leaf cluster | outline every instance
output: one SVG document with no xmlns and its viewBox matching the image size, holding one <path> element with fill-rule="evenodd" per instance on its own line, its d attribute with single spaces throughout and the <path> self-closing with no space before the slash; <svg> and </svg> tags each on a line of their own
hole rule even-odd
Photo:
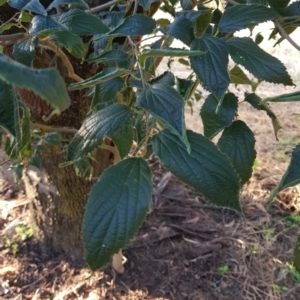
<svg viewBox="0 0 300 300">
<path fill-rule="evenodd" d="M 20 168 L 29 156 L 32 164 L 42 167 L 38 154 L 46 149 L 45 144 L 61 146 L 61 140 L 65 141 L 66 158 L 61 167 L 72 164 L 83 174 L 89 168 L 84 161 L 99 147 L 110 149 L 102 143 L 108 136 L 114 143 L 115 164 L 104 171 L 90 193 L 83 224 L 83 238 L 85 249 L 85 258 L 90 267 L 95 270 L 108 262 L 111 256 L 128 243 L 144 220 L 151 203 L 152 189 L 151 171 L 145 158 L 153 152 L 159 159 L 164 167 L 204 196 L 210 203 L 231 208 L 242 214 L 238 191 L 250 178 L 256 157 L 254 133 L 238 115 L 239 106 L 246 101 L 257 110 L 265 111 L 273 124 L 275 136 L 281 127 L 278 119 L 269 106 L 269 102 L 300 101 L 300 92 L 262 99 L 255 93 L 258 85 L 263 81 L 290 86 L 295 85 L 281 60 L 267 53 L 260 45 L 263 36 L 252 37 L 253 28 L 263 22 L 273 21 L 274 25 L 270 38 L 277 39 L 276 45 L 285 39 L 291 40 L 289 35 L 300 25 L 300 7 L 298 2 L 291 3 L 287 0 L 253 1 L 249 3 L 230 1 L 220 8 L 218 0 L 215 6 L 205 6 L 192 1 L 143 0 L 111 2 L 106 6 L 88 6 L 89 1 L 75 0 L 56 0 L 46 7 L 38 0 L 8 1 L 0 1 L 0 6 L 9 5 L 18 11 L 13 17 L 0 24 L 0 48 L 13 47 L 12 56 L 8 57 L 5 51 L 0 54 L 0 126 L 10 134 L 3 145 L 14 165 Z M 79 130 L 52 127 L 31 123 L 30 110 L 18 97 L 15 88 L 23 88 L 33 92 L 53 107 L 53 112 L 44 118 L 45 123 L 55 115 L 59 115 L 70 107 L 69 91 L 86 89 L 86 96 L 92 97 L 90 108 Z M 204 126 L 203 135 L 186 129 L 184 114 L 186 105 L 193 108 L 193 103 L 201 98 L 200 87 L 209 92 L 199 113 Z M 299 144 L 293 151 L 290 165 L 278 186 L 270 196 L 270 202 L 281 189 L 300 183 L 300 148 Z M 61 58 L 73 83 L 68 84 L 55 67 L 36 69 L 33 64 L 40 51 L 51 51 Z M 84 79 L 76 74 L 69 60 L 70 56 L 102 69 L 94 75 Z M 175 76 L 172 71 L 172 65 L 181 63 L 191 70 L 191 74 L 185 78 Z M 239 99 L 234 93 L 238 85 L 248 85 L 253 92 Z M 172 21 L 153 17 L 153 6 L 159 7 L 172 17 Z M 164 57 L 170 59 L 162 75 L 156 70 Z M 251 31 L 249 37 L 236 37 L 235 32 L 247 28 Z M 172 47 L 173 40 L 180 40 L 186 46 L 180 49 Z M 22 28 L 18 33 L 10 34 L 10 28 Z M 217 142 L 212 141 L 217 134 L 221 134 Z M 75 133 L 71 139 L 65 133 Z"/>
</svg>

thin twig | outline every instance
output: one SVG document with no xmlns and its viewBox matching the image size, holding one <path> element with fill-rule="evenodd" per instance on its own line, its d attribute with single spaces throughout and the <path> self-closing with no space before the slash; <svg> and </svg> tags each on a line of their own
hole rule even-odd
<svg viewBox="0 0 300 300">
<path fill-rule="evenodd" d="M 69 77 L 73 79 L 74 81 L 79 82 L 83 81 L 83 79 L 77 75 L 75 73 L 73 67 L 68 58 L 62 50 L 50 41 L 46 39 L 42 41 L 43 45 L 47 46 L 48 47 L 60 57 L 64 63 L 68 71 L 68 73 Z"/>
<path fill-rule="evenodd" d="M 136 44 L 135 44 L 130 36 L 127 37 L 127 38 L 129 42 L 132 46 L 134 50 L 137 61 L 137 63 L 141 77 L 141 79 L 143 87 L 144 89 L 146 86 L 146 80 L 141 66 L 138 60 L 138 50 Z"/>
<path fill-rule="evenodd" d="M 121 2 L 123 0 L 115 0 L 111 1 L 107 3 L 97 6 L 86 11 L 87 12 L 96 13 L 104 10 Z"/>
<path fill-rule="evenodd" d="M 135 15 L 137 12 L 139 4 L 139 1 L 138 0 L 134 0 L 134 9 L 132 15 Z"/>
<path fill-rule="evenodd" d="M 41 129 L 45 131 L 52 132 L 57 131 L 55 132 L 70 133 L 76 134 L 78 131 L 77 129 L 65 127 L 54 127 L 40 124 L 36 123 L 30 123 L 30 127 L 33 129 Z"/>
<path fill-rule="evenodd" d="M 296 43 L 294 41 L 288 34 L 277 20 L 274 20 L 274 23 L 277 28 L 283 37 L 293 46 L 299 51 L 300 51 L 300 46 Z"/>
</svg>

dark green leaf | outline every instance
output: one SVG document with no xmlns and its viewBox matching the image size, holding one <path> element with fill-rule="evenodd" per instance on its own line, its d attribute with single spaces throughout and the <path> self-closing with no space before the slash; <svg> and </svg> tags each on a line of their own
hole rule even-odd
<svg viewBox="0 0 300 300">
<path fill-rule="evenodd" d="M 87 53 L 87 47 L 79 36 L 65 30 L 58 30 L 51 32 L 51 33 L 48 37 L 52 42 L 57 43 L 63 46 L 69 53 L 78 58 L 83 59 L 84 59 Z"/>
<path fill-rule="evenodd" d="M 10 132 L 11 134 L 15 136 L 15 126 L 17 126 L 17 124 L 15 124 L 14 113 L 14 100 L 15 96 L 13 87 L 9 84 L 5 83 L 4 81 L 0 80 L 0 125 Z"/>
<path fill-rule="evenodd" d="M 104 34 L 108 32 L 110 30 L 109 29 L 99 18 L 84 11 L 83 10 L 73 9 L 61 15 L 59 21 L 61 24 L 68 28 L 68 30 L 75 34 L 82 35 Z"/>
<path fill-rule="evenodd" d="M 249 128 L 243 121 L 237 120 L 232 123 L 231 126 L 225 129 L 217 144 L 220 150 L 228 156 L 232 162 L 235 169 L 239 175 L 241 179 L 241 184 L 245 184 L 250 178 L 252 174 L 252 168 L 254 161 L 256 157 L 255 144 L 255 140 L 253 132 Z"/>
<path fill-rule="evenodd" d="M 194 25 L 193 23 L 202 15 L 206 13 L 210 10 L 208 8 L 205 12 L 205 10 L 201 11 L 195 11 L 193 10 L 189 11 L 177 12 L 176 15 L 175 20 L 167 27 L 166 32 L 169 35 L 173 36 L 174 38 L 178 39 L 184 43 L 189 46 L 194 39 L 195 38 L 194 33 Z"/>
<path fill-rule="evenodd" d="M 287 72 L 285 67 L 281 61 L 274 57 L 269 54 L 263 50 L 254 42 L 249 38 L 239 38 L 235 37 L 228 40 L 228 45 L 230 54 L 235 63 L 239 64 L 243 66 L 256 77 L 260 79 L 268 82 L 277 83 L 281 83 L 287 85 L 294 85 L 289 74 Z"/>
<path fill-rule="evenodd" d="M 139 55 L 138 60 L 139 62 L 143 62 L 148 57 L 166 57 L 164 56 L 173 57 L 184 57 L 191 56 L 189 57 L 195 56 L 199 56 L 205 54 L 205 52 L 204 51 L 194 50 L 196 51 L 183 49 L 167 48 L 162 48 L 160 49 L 155 49 L 149 50 L 144 52 Z"/>
<path fill-rule="evenodd" d="M 171 87 L 166 85 L 160 84 L 156 84 L 152 86 L 147 86 L 144 90 L 137 92 L 137 101 L 136 105 L 141 107 L 158 119 L 174 134 L 179 136 L 188 148 L 189 149 L 188 142 L 186 138 L 186 132 L 184 118 L 184 101 L 178 92 Z"/>
<path fill-rule="evenodd" d="M 18 42 L 13 45 L 13 53 L 12 53 L 15 60 L 27 66 L 32 66 L 33 61 L 35 57 L 35 48 L 37 45 L 37 41 L 34 39 L 25 39 L 27 40 L 22 40 Z"/>
<path fill-rule="evenodd" d="M 95 85 L 105 82 L 111 79 L 125 75 L 130 73 L 128 70 L 119 68 L 108 68 L 85 80 L 78 83 L 74 83 L 69 86 L 69 90 L 74 90 L 81 89 L 94 86 Z"/>
<path fill-rule="evenodd" d="M 253 83 L 247 76 L 243 71 L 238 65 L 235 65 L 229 72 L 230 79 L 230 83 L 238 85 L 239 84 L 241 84 L 252 85 Z"/>
<path fill-rule="evenodd" d="M 294 186 L 300 183 L 300 144 L 293 149 L 292 156 L 289 166 L 278 185 L 271 193 L 268 200 L 268 204 L 271 203 L 274 198 L 278 193 L 286 188 L 293 186 Z"/>
<path fill-rule="evenodd" d="M 194 32 L 195 38 L 200 38 L 205 34 L 206 30 L 210 24 L 212 17 L 213 14 L 212 11 L 208 11 L 204 14 L 199 16 L 195 22 L 194 27 Z"/>
<path fill-rule="evenodd" d="M 225 94 L 223 101 L 221 105 L 218 109 L 217 114 L 216 112 L 219 102 L 212 94 L 208 96 L 203 105 L 200 112 L 200 116 L 201 116 L 204 128 L 204 135 L 210 139 L 217 135 L 220 131 L 232 124 L 233 120 L 236 115 L 238 106 L 238 99 L 233 93 Z"/>
<path fill-rule="evenodd" d="M 131 65 L 131 56 L 127 53 L 123 51 L 119 50 L 114 50 L 106 52 L 98 56 L 88 60 L 90 62 L 95 62 L 105 64 L 109 67 L 116 67 L 120 68 L 129 69 Z"/>
<path fill-rule="evenodd" d="M 47 14 L 46 10 L 45 9 L 41 3 L 40 4 L 39 0 L 9 0 L 9 4 L 10 6 L 19 10 L 28 10 L 33 12 L 37 14 L 46 16 Z"/>
<path fill-rule="evenodd" d="M 35 16 L 34 16 L 31 22 L 29 33 L 33 35 L 36 35 L 44 31 L 50 30 L 53 29 L 63 29 L 62 25 L 57 22 L 51 17 L 53 16 L 47 16 L 37 15 Z"/>
<path fill-rule="evenodd" d="M 227 69 L 228 65 L 228 50 L 225 39 L 221 38 L 215 38 L 206 34 L 202 39 L 198 39 L 193 41 L 191 45 L 191 50 L 199 50 L 207 53 L 201 56 L 191 57 L 190 59 L 192 67 L 199 78 L 203 83 L 204 88 L 213 94 L 218 100 L 222 100 L 223 97 L 229 85 L 230 81 Z"/>
<path fill-rule="evenodd" d="M 300 3 L 299 1 L 295 1 L 285 8 L 284 8 L 282 12 L 283 16 L 299 16 L 300 14 Z"/>
<path fill-rule="evenodd" d="M 132 146 L 133 141 L 134 133 L 133 127 L 131 122 L 128 122 L 125 126 L 119 129 L 113 134 L 111 138 L 112 138 L 114 144 L 118 150 L 119 154 L 121 158 L 122 159 L 127 156 Z"/>
<path fill-rule="evenodd" d="M 260 97 L 253 93 L 246 95 L 245 101 L 246 101 L 252 105 L 255 109 L 265 111 L 270 118 L 271 118 L 276 140 L 278 140 L 277 134 L 280 129 L 282 128 L 276 116 L 271 109 L 268 104 L 261 104 L 262 99 Z"/>
<path fill-rule="evenodd" d="M 91 106 L 91 110 L 95 111 L 98 110 L 102 109 L 108 106 L 117 102 L 118 98 L 117 96 L 118 94 L 124 86 L 124 81 L 121 77 L 117 77 L 109 80 L 96 85 L 94 94 Z"/>
<path fill-rule="evenodd" d="M 102 140 L 107 136 L 112 136 L 117 130 L 125 125 L 129 120 L 131 116 L 131 110 L 127 106 L 120 104 L 115 104 L 107 107 L 101 110 L 96 112 L 84 120 L 84 121 L 81 127 L 69 144 L 67 153 L 66 162 L 61 165 L 66 166 L 84 157 L 91 152 L 102 143 Z"/>
<path fill-rule="evenodd" d="M 202 194 L 207 200 L 216 205 L 227 207 L 234 209 L 241 212 L 241 207 L 239 201 L 239 196 L 240 180 L 228 157 L 224 154 L 207 138 L 191 131 L 187 131 L 187 135 L 191 146 L 191 151 L 190 156 L 187 152 L 185 146 L 178 137 L 172 134 L 167 129 L 152 137 L 152 144 L 154 152 L 159 158 L 164 168 L 170 171 L 183 182 L 189 185 Z"/>
<path fill-rule="evenodd" d="M 82 177 L 89 177 L 92 173 L 93 175 L 93 169 L 90 163 L 85 159 L 80 159 L 74 163 L 74 168 L 77 176 Z"/>
<path fill-rule="evenodd" d="M 158 76 L 148 81 L 148 83 L 153 84 L 158 83 L 170 86 L 174 86 L 175 84 L 175 77 L 173 73 L 168 71 L 165 71 L 165 72 Z"/>
<path fill-rule="evenodd" d="M 31 90 L 45 100 L 51 105 L 55 108 L 57 114 L 68 108 L 70 104 L 70 99 L 63 79 L 59 73 L 57 69 L 53 68 L 41 69 L 33 69 L 16 62 L 4 55 L 0 54 L 0 62 L 1 66 L 0 73 L 0 79 L 17 86 L 26 89 Z"/>
<path fill-rule="evenodd" d="M 55 0 L 47 7 L 47 11 L 51 10 L 52 8 L 56 8 L 60 5 L 71 5 L 72 7 L 76 7 L 86 9 L 90 8 L 89 7 L 85 0 Z"/>
<path fill-rule="evenodd" d="M 60 146 L 62 142 L 62 138 L 63 139 L 60 133 L 56 132 L 52 132 L 45 134 L 43 137 L 44 141 L 49 144 L 55 146 Z"/>
<path fill-rule="evenodd" d="M 108 35 L 113 36 L 120 36 L 127 35 L 131 36 L 142 35 L 151 34 L 155 28 L 156 27 L 156 23 L 154 19 L 153 18 L 142 15 L 134 15 L 128 17 L 124 19 L 122 23 L 109 32 Z"/>
<path fill-rule="evenodd" d="M 183 78 L 176 77 L 176 86 L 177 90 L 184 99 L 186 95 L 193 83 L 193 80 L 181 79 Z"/>
<path fill-rule="evenodd" d="M 143 158 L 130 158 L 120 162 L 104 171 L 98 182 L 94 185 L 89 195 L 89 199 L 86 208 L 83 225 L 83 240 L 85 251 L 84 256 L 87 263 L 93 271 L 101 267 L 109 261 L 111 256 L 116 253 L 129 242 L 142 224 L 150 207 L 152 192 L 151 170 L 146 162 Z"/>
<path fill-rule="evenodd" d="M 223 14 L 219 23 L 219 28 L 221 32 L 228 32 L 237 31 L 260 23 L 278 18 L 280 15 L 274 10 L 263 5 L 257 4 L 251 5 L 235 5 L 231 7 L 227 8 Z"/>
<path fill-rule="evenodd" d="M 271 7 L 272 8 L 276 11 L 280 13 L 289 3 L 292 0 L 267 0 L 268 3 Z"/>
</svg>

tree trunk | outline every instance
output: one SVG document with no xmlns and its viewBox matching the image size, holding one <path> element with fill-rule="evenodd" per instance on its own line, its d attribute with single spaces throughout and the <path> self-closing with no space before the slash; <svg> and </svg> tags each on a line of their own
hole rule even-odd
<svg viewBox="0 0 300 300">
<path fill-rule="evenodd" d="M 88 196 L 89 191 L 94 182 L 86 178 L 77 176 L 73 166 L 59 168 L 58 166 L 64 158 L 59 147 L 51 147 L 50 151 L 42 155 L 43 170 L 39 170 L 33 166 L 29 166 L 24 169 L 23 174 L 27 196 L 31 201 L 32 226 L 35 234 L 34 235 L 41 243 L 43 250 L 48 253 L 62 251 L 67 252 L 77 257 L 82 257 L 81 228 L 85 206 Z M 110 153 L 106 151 L 97 151 L 97 165 L 93 175 L 100 175 L 103 170 L 110 165 Z"/>
<path fill-rule="evenodd" d="M 92 180 L 77 176 L 73 166 L 59 168 L 59 164 L 64 161 L 64 152 L 62 147 L 50 146 L 48 152 L 44 151 L 40 154 L 42 162 L 42 171 L 32 166 L 25 166 L 23 173 L 27 197 L 31 200 L 32 225 L 35 238 L 40 241 L 44 251 L 48 253 L 62 251 L 70 253 L 78 257 L 82 257 L 81 229 L 84 211 L 90 189 L 105 168 L 112 164 L 112 154 L 105 150 L 96 150 L 93 156 L 96 162 L 92 163 L 93 171 Z M 71 127 L 79 129 L 89 109 L 91 99 L 84 96 L 85 90 L 70 92 L 71 106 L 59 116 L 55 116 L 47 123 L 43 123 L 42 116 L 50 113 L 53 109 L 40 98 L 31 92 L 23 89 L 16 89 L 17 95 L 30 109 L 32 121 L 46 125 Z M 37 49 L 34 67 L 38 68 L 57 67 L 67 84 L 72 83 L 63 62 L 50 51 Z M 69 57 L 76 74 L 83 78 L 87 78 L 99 71 L 98 67 L 89 65 L 73 58 Z M 11 18 L 17 12 L 6 4 L 0 7 L 0 24 Z M 4 54 L 11 56 L 12 52 L 12 46 L 4 47 Z M 14 33 L 20 30 L 13 28 L 9 33 Z"/>
</svg>

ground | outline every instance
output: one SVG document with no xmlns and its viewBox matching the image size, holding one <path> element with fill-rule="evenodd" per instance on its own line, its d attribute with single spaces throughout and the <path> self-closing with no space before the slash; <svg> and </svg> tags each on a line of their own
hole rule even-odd
<svg viewBox="0 0 300 300">
<path fill-rule="evenodd" d="M 83 265 L 64 255 L 51 257 L 39 252 L 28 223 L 28 202 L 22 192 L 22 186 L 14 185 L 10 173 L 4 165 L 1 169 L 0 189 L 1 193 L 0 228 L 0 299 L 87 299 L 91 300 L 104 299 L 130 299 L 167 300 L 171 299 L 210 300 L 255 299 L 260 300 L 299 299 L 300 287 L 300 276 L 291 266 L 293 245 L 300 230 L 300 187 L 298 186 L 282 191 L 270 207 L 265 205 L 269 194 L 279 181 L 288 164 L 292 148 L 300 140 L 300 104 L 277 104 L 272 106 L 280 121 L 283 128 L 279 133 L 279 142 L 274 137 L 271 121 L 265 113 L 255 111 L 246 103 L 242 103 L 239 112 L 239 118 L 246 121 L 256 136 L 257 163 L 254 168 L 252 178 L 242 189 L 240 197 L 246 221 L 233 211 L 211 206 L 200 196 L 178 181 L 161 167 L 156 157 L 152 157 L 149 161 L 154 174 L 155 190 L 151 209 L 143 226 L 124 251 L 127 261 L 125 265 L 126 271 L 123 275 L 118 275 L 113 272 L 110 266 L 93 273 Z M 293 91 L 299 89 L 299 73 L 296 67 L 297 52 L 283 50 L 279 53 L 293 76 L 294 81 L 298 84 L 296 88 L 286 89 L 281 85 L 262 84 L 256 92 L 262 97 Z M 201 100 L 194 108 L 194 115 L 187 114 L 188 127 L 198 132 L 202 132 L 202 125 L 198 116 Z M 183 77 L 189 71 L 178 69 L 176 71 Z M 278 54 L 276 50 L 269 51 Z"/>
</svg>

